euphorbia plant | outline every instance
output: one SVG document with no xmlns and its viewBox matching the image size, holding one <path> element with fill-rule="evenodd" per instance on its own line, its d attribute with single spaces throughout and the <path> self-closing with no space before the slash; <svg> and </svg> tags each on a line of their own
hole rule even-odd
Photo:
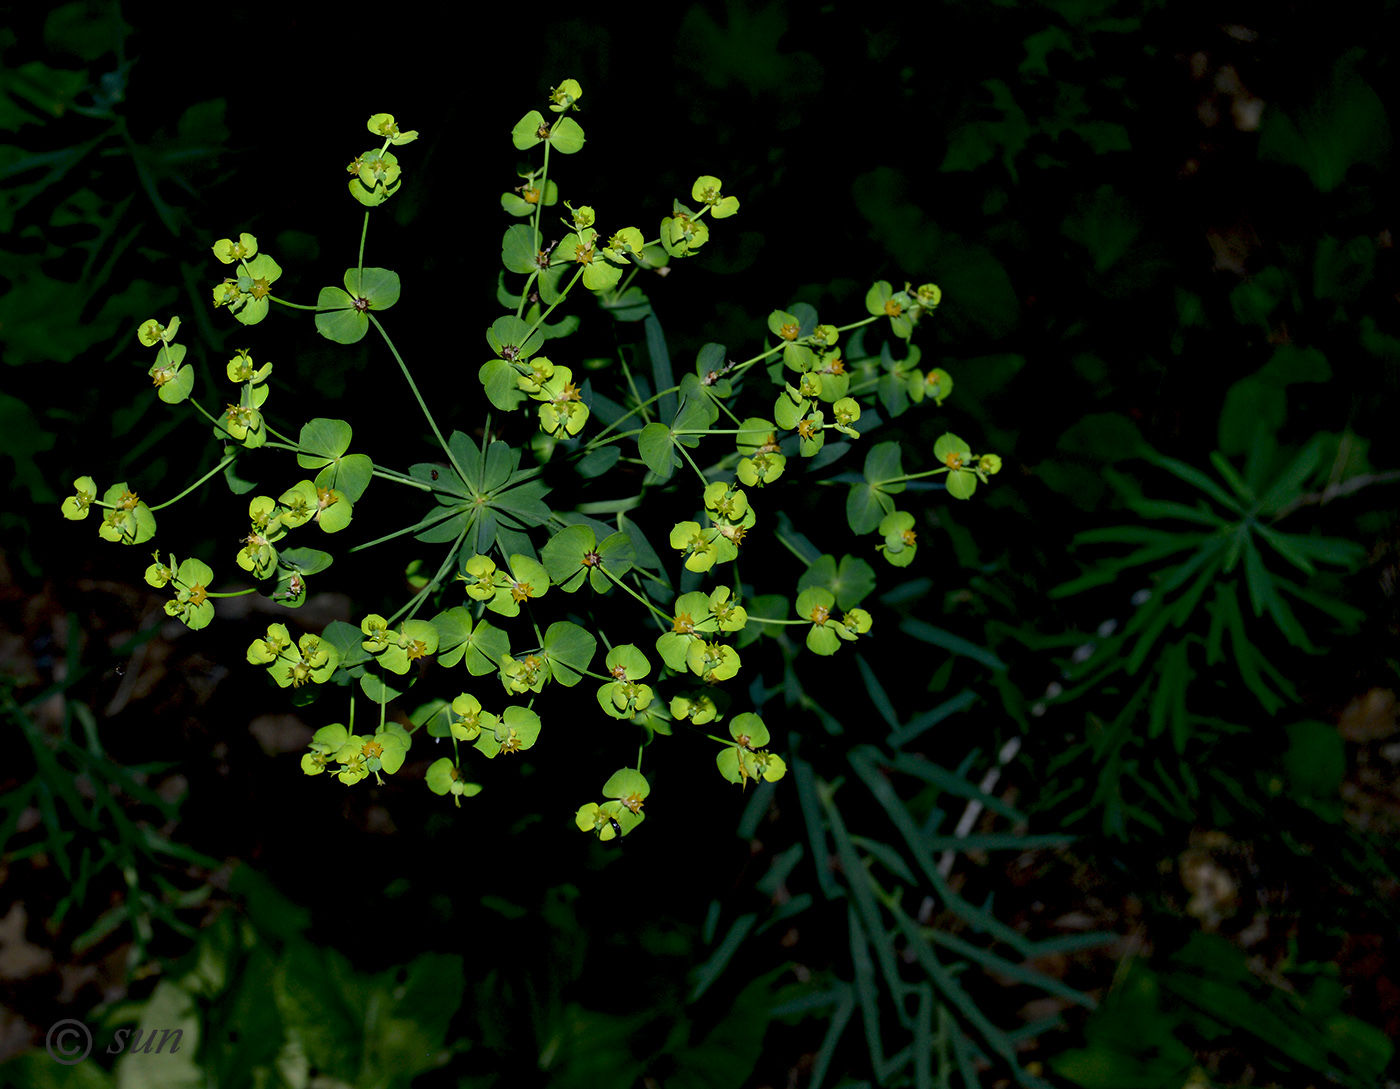
<svg viewBox="0 0 1400 1089">
<path fill-rule="evenodd" d="M 334 560 L 307 537 L 353 534 L 362 510 L 398 529 L 355 544 L 355 550 L 413 539 L 408 598 L 388 617 L 372 610 L 313 634 L 273 622 L 246 654 L 299 704 L 340 688 L 347 700 L 345 722 L 320 727 L 302 761 L 303 771 L 351 784 L 399 772 L 419 732 L 451 745 L 427 770 L 428 788 L 458 805 L 482 791 L 471 765 L 548 744 L 548 690 L 591 680 L 596 698 L 571 705 L 572 722 L 598 721 L 601 748 L 640 743 L 635 766 L 617 771 L 574 819 L 606 841 L 635 831 L 651 788 L 641 772 L 647 745 L 680 729 L 719 741 L 718 773 L 739 786 L 785 774 L 762 719 L 744 709 L 745 656 L 772 638 L 784 652 L 831 656 L 878 630 L 879 610 L 863 606 L 878 586 L 876 571 L 919 562 L 917 508 L 896 509 L 895 497 L 943 476 L 948 496 L 966 500 L 1001 464 L 950 434 L 934 446 L 937 469 L 905 474 L 897 440 L 868 447 L 860 473 L 848 467 L 869 433 L 914 404 L 947 398 L 953 380 L 943 368 L 924 368 L 912 338 L 942 302 L 938 286 L 875 282 L 865 297 L 866 316 L 827 323 L 805 302 L 771 311 L 766 340 L 736 360 L 724 345 L 706 343 L 678 379 L 644 284 L 704 250 L 714 222 L 740 213 L 740 199 L 705 173 L 644 231 L 607 206 L 561 202 L 555 162 L 584 148 L 579 83 L 567 79 L 510 131 L 516 149 L 539 157 L 518 167 L 499 204 L 506 217 L 496 301 L 507 311 L 483 327 L 485 350 L 474 368 L 490 412 L 462 415 L 436 392 L 431 406 L 382 320 L 403 296 L 399 274 L 364 263 L 373 210 L 411 181 L 401 150 L 418 136 L 381 112 L 365 124 L 377 143 L 348 159 L 348 195 L 362 207 L 357 259 L 309 304 L 277 297 L 283 269 L 246 230 L 216 240 L 213 304 L 246 327 L 262 324 L 274 307 L 310 312 L 327 341 L 353 345 L 373 332 L 401 374 L 437 444 L 431 459 L 395 468 L 383 462 L 399 449 L 357 446 L 349 421 L 315 415 L 292 434 L 268 388 L 272 367 L 255 347 L 239 349 L 222 368 L 232 386 L 207 409 L 197 396 L 178 317 L 141 323 L 136 336 L 157 358 L 145 370 L 159 399 L 203 419 L 223 451 L 218 465 L 175 499 L 223 474 L 235 491 L 245 487 L 233 468 L 238 459 L 292 457 L 267 493 L 251 497 L 232 561 L 258 587 L 214 593 L 214 573 L 201 558 L 151 564 L 146 580 L 173 593 L 165 609 L 194 628 L 210 623 L 216 597 L 258 591 L 292 611 Z M 817 484 L 844 487 L 846 528 L 870 542 L 861 555 L 822 555 L 798 568 L 763 568 L 748 560 L 753 540 L 785 519 L 801 525 L 801 497 Z M 103 492 L 84 476 L 61 506 L 64 517 L 80 520 L 99 507 L 103 539 L 137 545 L 155 537 L 154 510 L 122 481 Z M 645 373 L 624 350 L 613 361 L 581 360 L 567 346 L 580 317 L 563 312 L 589 295 L 614 322 L 643 324 L 651 367 Z M 392 717 L 388 714 L 422 676 L 447 693 Z M 356 729 L 356 701 L 373 706 L 373 730 Z M 499 437 L 525 425 L 535 438 L 512 444 Z M 564 500 L 588 485 L 601 501 Z"/>
</svg>

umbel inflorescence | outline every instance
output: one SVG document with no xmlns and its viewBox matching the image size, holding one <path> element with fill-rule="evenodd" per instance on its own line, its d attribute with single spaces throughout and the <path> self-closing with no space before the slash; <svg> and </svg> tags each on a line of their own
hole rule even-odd
<svg viewBox="0 0 1400 1089">
<path fill-rule="evenodd" d="M 874 283 L 865 297 L 866 314 L 845 325 L 828 324 L 801 302 L 768 315 L 769 343 L 739 362 L 720 344 L 706 344 L 678 380 L 643 283 L 704 249 L 712 225 L 741 209 L 718 177 L 703 174 L 651 232 L 606 221 L 590 205 L 560 202 L 553 161 L 583 148 L 578 83 L 566 80 L 510 132 L 517 152 L 541 152 L 500 198 L 502 212 L 516 221 L 503 232 L 497 300 L 505 312 L 483 331 L 489 354 L 478 376 L 493 415 L 445 435 L 381 318 L 400 300 L 399 275 L 364 263 L 369 217 L 406 182 L 396 150 L 418 139 L 385 113 L 367 120 L 376 145 L 349 160 L 345 185 L 364 210 L 356 262 L 311 305 L 277 297 L 282 268 L 246 231 L 211 247 L 223 273 L 211 289 L 213 304 L 247 328 L 263 322 L 273 306 L 310 312 L 321 335 L 336 344 L 356 344 L 373 329 L 400 370 L 437 442 L 436 459 L 395 469 L 354 448 L 352 424 L 329 416 L 309 419 L 295 435 L 277 430 L 267 413 L 272 363 L 243 348 L 227 359 L 228 389 L 211 409 L 198 400 L 178 317 L 141 323 L 137 340 L 156 355 L 147 369 L 156 397 L 204 421 L 221 452 L 211 469 L 170 500 L 151 507 L 122 480 L 102 491 L 85 475 L 62 505 L 63 516 L 80 521 L 97 509 L 103 540 L 143 546 L 157 535 L 156 512 L 221 477 L 236 495 L 248 492 L 237 463 L 259 448 L 296 461 L 281 493 L 252 495 L 232 562 L 254 587 L 220 591 L 205 559 L 155 552 L 145 581 L 171 593 L 164 610 L 196 630 L 213 621 L 216 598 L 257 591 L 294 611 L 334 557 L 312 544 L 349 529 L 372 481 L 401 499 L 376 508 L 377 524 L 400 512 L 402 527 L 356 549 L 409 537 L 438 554 L 410 565 L 411 596 L 391 615 L 330 624 L 318 635 L 275 622 L 248 647 L 247 660 L 302 706 L 337 688 L 348 700 L 346 720 L 321 726 L 301 762 L 304 771 L 349 785 L 398 773 L 419 734 L 448 742 L 452 751 L 427 767 L 427 787 L 458 804 L 480 792 L 478 761 L 524 752 L 540 743 L 545 688 L 588 686 L 596 696 L 570 711 L 632 727 L 639 751 L 575 815 L 576 826 L 609 841 L 638 827 L 651 789 L 641 770 L 647 745 L 682 726 L 716 744 L 715 767 L 732 784 L 779 779 L 786 769 L 759 714 L 731 710 L 744 655 L 763 638 L 822 657 L 869 636 L 878 618 L 861 604 L 876 590 L 876 567 L 908 568 L 919 553 L 918 511 L 896 505 L 939 479 L 949 495 L 966 500 L 1001 464 L 947 433 L 933 447 L 938 467 L 906 474 L 898 442 L 867 443 L 868 432 L 926 399 L 941 405 L 954 383 L 941 367 L 924 368 L 912 337 L 942 301 L 939 287 Z M 870 546 L 841 558 L 782 539 L 804 559 L 794 590 L 792 568 L 750 570 L 744 559 L 755 534 L 802 522 L 801 495 L 815 483 L 843 489 L 847 528 Z M 652 367 L 645 372 L 624 352 L 604 366 L 570 358 L 566 344 L 581 319 L 560 309 L 588 294 L 614 322 L 643 324 Z M 399 721 L 387 712 L 422 676 L 463 676 L 474 690 L 421 702 Z M 543 479 L 546 468 L 580 482 L 612 482 L 622 494 L 601 503 L 562 505 Z M 536 437 L 514 446 L 496 436 L 504 419 L 529 414 Z M 373 706 L 369 726 L 354 724 L 360 699 Z M 653 511 L 685 515 L 657 525 L 644 516 Z"/>
</svg>

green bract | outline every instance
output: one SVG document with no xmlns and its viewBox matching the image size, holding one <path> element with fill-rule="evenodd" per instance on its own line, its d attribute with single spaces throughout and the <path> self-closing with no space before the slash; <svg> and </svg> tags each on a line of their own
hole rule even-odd
<svg viewBox="0 0 1400 1089">
<path fill-rule="evenodd" d="M 165 602 L 164 611 L 170 616 L 177 617 L 193 630 L 198 630 L 208 625 L 214 617 L 214 605 L 208 598 L 208 587 L 213 577 L 213 571 L 200 560 L 191 558 L 182 562 L 174 576 L 169 581 L 175 591 L 173 599 Z"/>
<path fill-rule="evenodd" d="M 237 276 L 227 278 L 214 288 L 213 297 L 216 308 L 226 306 L 236 319 L 246 325 L 255 325 L 267 316 L 272 284 L 282 275 L 282 269 L 269 255 L 257 253 L 256 239 L 246 233 L 241 235 L 239 243 L 232 243 L 225 239 L 214 245 L 214 253 L 223 264 L 237 264 Z"/>
<path fill-rule="evenodd" d="M 605 658 L 605 665 L 613 680 L 602 685 L 597 692 L 597 699 L 604 712 L 613 718 L 629 719 L 649 705 L 653 697 L 652 689 L 639 681 L 649 674 L 651 667 L 644 655 L 632 644 L 623 644 L 612 649 Z"/>
<path fill-rule="evenodd" d="M 552 87 L 550 91 L 550 103 L 549 108 L 552 112 L 561 113 L 571 109 L 578 110 L 576 103 L 583 93 L 578 82 L 572 79 L 564 79 L 558 87 Z"/>
<path fill-rule="evenodd" d="M 474 745 L 488 759 L 520 752 L 533 747 L 538 738 L 541 726 L 541 720 L 536 712 L 517 703 L 506 707 L 502 715 L 489 730 L 484 726 Z"/>
<path fill-rule="evenodd" d="M 691 642 L 686 650 L 685 661 L 687 668 L 702 679 L 706 684 L 712 684 L 727 680 L 736 675 L 740 667 L 740 657 L 733 648 L 724 644 L 697 639 Z"/>
<path fill-rule="evenodd" d="M 107 510 L 97 531 L 103 539 L 129 545 L 145 543 L 155 535 L 156 522 L 148 506 L 129 490 L 125 482 L 120 482 L 107 489 L 101 504 Z M 74 483 L 78 490 L 75 507 L 64 509 L 65 517 L 82 518 L 85 514 L 76 512 L 76 507 L 81 506 L 84 512 L 87 506 L 82 503 L 84 481 L 91 487 L 91 478 L 85 477 Z"/>
<path fill-rule="evenodd" d="M 452 701 L 451 708 L 453 716 L 449 727 L 451 736 L 466 741 L 474 741 L 483 729 L 494 732 L 497 725 L 498 719 L 496 715 L 483 711 L 480 702 L 472 695 L 463 693 Z"/>
<path fill-rule="evenodd" d="M 346 168 L 351 175 L 347 185 L 351 194 L 358 202 L 370 208 L 377 207 L 396 193 L 402 183 L 401 170 L 396 156 L 384 149 L 371 149 L 356 157 Z"/>
<path fill-rule="evenodd" d="M 950 433 L 945 433 L 935 443 L 934 456 L 948 468 L 947 489 L 950 495 L 963 499 L 970 498 L 975 490 L 978 478 L 986 479 L 984 475 L 978 472 L 978 460 L 964 441 Z"/>
<path fill-rule="evenodd" d="M 917 549 L 917 535 L 914 529 L 914 517 L 910 512 L 894 511 L 879 521 L 878 530 L 884 540 L 878 547 L 889 562 L 895 566 L 902 567 L 908 566 L 912 562 Z"/>
<path fill-rule="evenodd" d="M 512 140 L 517 150 L 526 150 L 547 139 L 553 148 L 563 154 L 571 154 L 580 150 L 585 142 L 584 130 L 572 118 L 564 117 L 555 122 L 553 126 L 546 124 L 542 115 L 536 110 L 531 110 L 512 128 Z"/>
<path fill-rule="evenodd" d="M 391 145 L 401 145 L 409 143 L 417 139 L 419 134 L 415 129 L 402 133 L 396 123 L 393 115 L 388 113 L 378 113 L 373 115 L 368 119 L 366 127 L 371 134 L 382 137 Z"/>
<path fill-rule="evenodd" d="M 288 629 L 282 624 L 271 624 L 264 638 L 255 641 L 248 647 L 247 656 L 249 663 L 267 666 L 271 678 L 281 687 L 299 688 L 309 683 L 323 684 L 330 679 L 340 661 L 340 651 L 333 643 L 311 633 L 303 634 L 294 646 Z"/>
<path fill-rule="evenodd" d="M 699 572 L 707 571 L 722 558 L 719 550 L 720 532 L 714 527 L 703 530 L 697 521 L 684 521 L 673 526 L 669 536 L 670 546 L 685 554 L 685 565 L 688 570 Z"/>
<path fill-rule="evenodd" d="M 882 315 L 889 317 L 892 334 L 907 341 L 913 331 L 913 319 L 909 313 L 914 303 L 906 291 L 895 292 L 887 281 L 877 281 L 866 294 L 865 303 L 868 312 L 873 315 Z"/>
<path fill-rule="evenodd" d="M 719 178 L 706 175 L 698 178 L 692 187 L 691 195 L 693 199 L 709 207 L 712 218 L 720 219 L 730 217 L 739 210 L 739 200 L 732 196 L 723 196 L 720 191 L 722 184 Z"/>
<path fill-rule="evenodd" d="M 589 803 L 579 808 L 575 816 L 576 826 L 583 831 L 594 831 L 603 842 L 631 832 L 646 818 L 641 809 L 650 791 L 649 785 L 640 772 L 630 769 L 622 769 L 612 775 L 604 786 L 602 793 L 612 800 L 601 804 Z"/>
<path fill-rule="evenodd" d="M 834 655 L 840 644 L 840 637 L 836 631 L 837 624 L 831 610 L 835 603 L 835 596 L 828 590 L 818 587 L 810 587 L 800 593 L 796 602 L 796 611 L 799 617 L 812 623 L 806 634 L 806 646 L 815 653 L 823 655 Z"/>
<path fill-rule="evenodd" d="M 341 766 L 335 776 L 345 785 L 352 785 L 373 774 L 377 782 L 383 784 L 379 772 L 395 773 L 401 767 L 412 738 L 399 723 L 390 723 L 371 736 L 348 735 L 344 727 L 337 724 L 313 735 L 312 752 L 302 760 L 303 771 L 316 775 L 332 759 Z M 332 752 L 325 751 L 338 740 L 341 744 Z"/>
<path fill-rule="evenodd" d="M 697 726 L 719 719 L 721 712 L 720 699 L 725 697 L 721 690 L 700 691 L 696 690 L 675 696 L 670 701 L 669 709 L 673 718 L 690 721 Z"/>
<path fill-rule="evenodd" d="M 162 564 L 157 550 L 153 555 L 153 564 L 147 568 L 144 577 L 147 583 L 156 588 L 164 588 L 175 576 L 178 562 L 172 553 L 169 559 L 169 564 Z"/>
<path fill-rule="evenodd" d="M 683 257 L 691 255 L 709 240 L 709 228 L 688 208 L 676 200 L 672 215 L 661 219 L 661 242 L 670 257 Z"/>
<path fill-rule="evenodd" d="M 570 436 L 578 434 L 589 419 L 589 408 L 582 402 L 580 390 L 572 381 L 570 368 L 560 366 L 554 368 L 552 374 L 539 390 L 530 396 L 535 400 L 543 402 L 538 411 L 541 432 L 552 434 L 562 429 Z"/>
<path fill-rule="evenodd" d="M 73 480 L 75 494 L 67 497 L 62 501 L 61 510 L 63 517 L 72 520 L 83 520 L 89 515 L 91 505 L 96 498 L 96 484 L 91 477 L 83 476 Z"/>
<path fill-rule="evenodd" d="M 772 781 L 782 778 L 786 771 L 786 763 L 779 757 L 769 753 L 763 748 L 769 741 L 769 731 L 759 716 L 750 712 L 735 716 L 728 730 L 735 743 L 722 749 L 715 760 L 721 775 L 728 781 L 746 787 L 749 780 L 760 779 Z"/>
<path fill-rule="evenodd" d="M 495 562 L 488 557 L 477 555 L 467 559 L 456 579 L 464 583 L 464 589 L 468 597 L 478 601 L 487 601 L 494 597 L 497 591 L 495 580 L 497 568 Z"/>
<path fill-rule="evenodd" d="M 438 649 L 439 637 L 436 627 L 428 621 L 416 620 L 405 620 L 396 632 L 389 630 L 382 617 L 371 615 L 362 624 L 362 629 L 368 637 L 361 645 L 374 654 L 382 667 L 396 674 L 406 674 L 412 663 L 431 655 Z"/>
<path fill-rule="evenodd" d="M 463 779 L 460 769 L 450 758 L 443 757 L 433 763 L 429 768 L 426 775 L 426 781 L 430 790 L 439 795 L 452 794 L 455 806 L 460 806 L 460 797 L 473 797 L 483 789 L 479 784 L 467 782 Z"/>
<path fill-rule="evenodd" d="M 585 578 L 596 592 L 607 593 L 612 585 L 605 571 L 618 578 L 630 569 L 635 557 L 633 547 L 626 533 L 620 532 L 611 534 L 598 544 L 593 529 L 584 525 L 567 526 L 553 536 L 541 552 L 541 558 L 552 582 L 567 592 L 574 592 L 583 585 Z"/>
<path fill-rule="evenodd" d="M 226 238 L 215 243 L 212 249 L 217 259 L 223 264 L 231 264 L 252 259 L 257 253 L 257 241 L 255 237 L 245 232 L 240 234 L 237 243 Z"/>
<path fill-rule="evenodd" d="M 339 344 L 354 344 L 365 336 L 369 327 L 368 313 L 386 311 L 397 302 L 402 291 L 397 273 L 381 268 L 348 268 L 343 275 L 344 289 L 331 286 L 322 288 L 317 299 L 316 327 L 323 336 Z"/>
<path fill-rule="evenodd" d="M 193 389 L 194 377 L 192 368 L 181 366 L 187 351 L 183 345 L 170 343 L 161 338 L 157 358 L 148 371 L 160 399 L 168 404 L 176 404 L 186 399 Z"/>
<path fill-rule="evenodd" d="M 495 577 L 494 593 L 486 606 L 492 611 L 507 617 L 518 616 L 522 604 L 541 598 L 547 593 L 550 583 L 547 569 L 535 559 L 519 554 L 514 554 L 509 557 L 510 570 L 498 572 Z"/>
</svg>

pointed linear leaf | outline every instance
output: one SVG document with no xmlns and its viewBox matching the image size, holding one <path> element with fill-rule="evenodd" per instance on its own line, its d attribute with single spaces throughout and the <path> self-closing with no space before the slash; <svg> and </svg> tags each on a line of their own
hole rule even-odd
<svg viewBox="0 0 1400 1089">
<path fill-rule="evenodd" d="M 551 490 L 542 481 L 534 480 L 505 490 L 494 497 L 491 504 L 494 509 L 512 515 L 521 523 L 527 526 L 537 526 L 547 524 L 552 513 L 550 508 L 542 499 Z"/>
<path fill-rule="evenodd" d="M 648 313 L 644 320 L 644 332 L 647 349 L 652 365 L 652 376 L 656 392 L 667 391 L 676 385 L 666 340 L 659 322 L 654 313 Z M 670 419 L 675 416 L 677 409 L 676 393 L 664 393 L 658 402 L 657 413 L 663 419 Z"/>
<path fill-rule="evenodd" d="M 906 618 L 900 625 L 900 630 L 915 638 L 953 653 L 968 657 L 995 671 L 1004 671 L 1008 667 L 994 653 L 963 638 L 920 620 Z"/>
<path fill-rule="evenodd" d="M 1217 484 L 1198 470 L 1181 461 L 1150 451 L 1142 455 L 1153 464 L 1167 471 L 1204 492 L 1214 500 L 1229 509 L 1244 515 L 1244 508 Z"/>
</svg>

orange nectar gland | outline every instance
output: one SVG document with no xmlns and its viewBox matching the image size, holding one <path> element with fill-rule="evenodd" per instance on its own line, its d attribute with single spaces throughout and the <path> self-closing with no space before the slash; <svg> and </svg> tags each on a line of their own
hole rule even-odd
<svg viewBox="0 0 1400 1089">
<path fill-rule="evenodd" d="M 406 648 L 406 655 L 409 660 L 416 660 L 426 657 L 428 653 L 426 643 L 421 640 L 410 640 Z"/>
<path fill-rule="evenodd" d="M 521 197 L 526 203 L 533 204 L 537 204 L 541 197 L 539 188 L 527 187 L 522 190 Z"/>
<path fill-rule="evenodd" d="M 328 488 L 316 487 L 318 510 L 324 510 L 338 502 L 338 498 L 333 493 L 331 489 Z"/>
<path fill-rule="evenodd" d="M 641 810 L 644 804 L 643 798 L 636 793 L 632 793 L 619 799 L 622 804 L 630 811 L 635 814 Z"/>
<path fill-rule="evenodd" d="M 812 610 L 809 616 L 813 623 L 820 625 L 825 625 L 828 621 L 830 617 L 830 612 L 827 606 L 821 605 L 817 605 Z"/>
<path fill-rule="evenodd" d="M 815 436 L 816 426 L 810 418 L 804 418 L 798 425 L 797 429 L 800 436 L 806 439 L 811 439 Z"/>
<path fill-rule="evenodd" d="M 622 682 L 626 681 L 627 679 L 625 666 L 620 664 L 613 667 L 610 671 L 615 680 Z"/>
<path fill-rule="evenodd" d="M 581 565 L 592 568 L 600 567 L 603 561 L 601 555 L 596 551 L 589 551 L 584 556 Z"/>
<path fill-rule="evenodd" d="M 784 324 L 780 327 L 779 334 L 783 339 L 790 341 L 794 341 L 798 338 L 800 330 L 797 324 L 789 322 Z"/>
<path fill-rule="evenodd" d="M 196 606 L 203 604 L 207 599 L 208 595 L 206 587 L 200 584 L 196 583 L 189 589 L 189 604 Z"/>
<path fill-rule="evenodd" d="M 905 545 L 912 547 L 915 545 L 917 536 L 914 530 L 912 528 L 904 530 L 901 534 L 901 539 Z"/>
<path fill-rule="evenodd" d="M 361 748 L 361 753 L 366 759 L 371 759 L 380 757 L 383 751 L 382 744 L 370 738 Z"/>
<path fill-rule="evenodd" d="M 692 617 L 687 613 L 679 613 L 674 617 L 672 632 L 684 634 L 695 634 L 695 626 Z"/>
<path fill-rule="evenodd" d="M 138 495 L 128 490 L 124 490 L 119 500 L 119 505 L 120 509 L 129 511 L 135 509 L 138 503 Z"/>
<path fill-rule="evenodd" d="M 287 677 L 294 688 L 303 687 L 311 678 L 311 668 L 303 661 L 299 661 L 288 667 Z"/>
<path fill-rule="evenodd" d="M 533 597 L 533 589 L 531 584 L 522 582 L 513 582 L 511 588 L 511 595 L 513 599 L 517 604 Z"/>
<path fill-rule="evenodd" d="M 955 451 L 945 456 L 944 462 L 947 467 L 952 470 L 962 469 L 963 465 L 963 459 L 961 454 Z"/>
<path fill-rule="evenodd" d="M 892 298 L 885 302 L 884 307 L 884 311 L 887 316 L 896 317 L 901 316 L 903 307 L 896 299 Z"/>
</svg>

